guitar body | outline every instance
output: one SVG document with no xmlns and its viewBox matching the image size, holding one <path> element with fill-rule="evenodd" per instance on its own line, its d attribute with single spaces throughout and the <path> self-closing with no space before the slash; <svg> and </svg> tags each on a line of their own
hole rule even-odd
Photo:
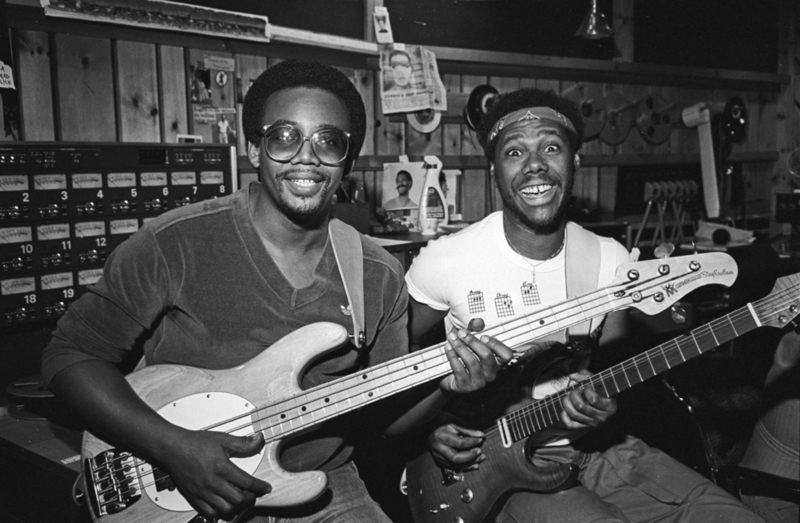
<svg viewBox="0 0 800 523">
<path fill-rule="evenodd" d="M 237 367 L 221 370 L 210 370 L 177 365 L 152 365 L 128 375 L 128 381 L 137 393 L 149 406 L 174 423 L 192 429 L 230 430 L 234 435 L 252 434 L 256 429 L 247 414 L 258 406 L 274 402 L 298 392 L 300 379 L 309 362 L 321 355 L 344 344 L 347 339 L 347 329 L 332 323 L 315 323 L 294 331 L 251 360 Z M 134 487 L 140 496 L 125 507 L 108 507 L 112 513 L 99 514 L 91 493 L 96 486 L 86 461 L 108 451 L 116 452 L 109 444 L 87 432 L 83 438 L 81 455 L 84 466 L 84 485 L 92 506 L 92 517 L 95 522 L 187 522 L 196 514 L 177 490 L 156 489 L 150 465 L 132 456 L 130 462 L 143 477 Z M 291 473 L 282 469 L 278 458 L 282 440 L 268 441 L 261 453 L 253 457 L 233 460 L 238 466 L 272 485 L 272 491 L 257 500 L 256 506 L 281 507 L 303 504 L 320 496 L 327 487 L 326 475 L 319 471 Z M 241 415 L 251 422 L 242 424 Z M 231 425 L 231 418 L 240 418 Z M 95 497 L 104 498 L 102 492 Z"/>
<path fill-rule="evenodd" d="M 556 492 L 573 486 L 577 480 L 578 467 L 567 464 L 556 464 L 544 467 L 536 467 L 529 459 L 529 448 L 524 441 L 505 447 L 497 433 L 488 433 L 482 449 L 488 458 L 482 462 L 477 470 L 454 472 L 443 469 L 433 461 L 430 452 L 426 451 L 407 463 L 407 491 L 412 515 L 416 523 L 451 523 L 455 521 L 474 523 L 493 520 L 511 494 L 521 491 L 530 491 L 542 493 Z"/>
<path fill-rule="evenodd" d="M 557 438 L 551 433 L 505 445 L 498 431 L 485 431 L 486 438 L 481 448 L 487 458 L 477 470 L 455 472 L 441 467 L 434 461 L 430 452 L 426 451 L 407 463 L 408 497 L 414 519 L 417 523 L 451 523 L 459 518 L 465 523 L 492 521 L 512 494 L 519 491 L 546 493 L 556 492 L 573 486 L 577 480 L 578 468 L 570 464 L 534 465 L 530 458 L 537 444 L 543 444 Z M 528 360 L 503 370 L 507 374 L 499 377 L 500 386 L 488 387 L 495 397 L 477 401 L 489 406 L 489 410 L 505 410 L 511 399 L 511 393 L 525 383 L 535 383 L 539 377 L 554 368 L 573 360 L 582 360 L 583 351 L 557 342 L 544 342 L 527 352 Z M 485 389 L 471 395 L 478 397 L 483 396 Z M 486 425 L 486 420 L 477 420 L 478 425 Z"/>
</svg>

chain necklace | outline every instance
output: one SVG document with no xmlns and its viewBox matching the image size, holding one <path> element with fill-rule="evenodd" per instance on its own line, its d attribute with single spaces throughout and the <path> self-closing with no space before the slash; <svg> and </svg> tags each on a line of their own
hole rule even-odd
<svg viewBox="0 0 800 523">
<path fill-rule="evenodd" d="M 566 229 L 564 232 L 564 236 L 559 247 L 552 255 L 536 264 L 532 263 L 529 258 L 522 254 L 514 245 L 504 230 L 504 235 L 508 244 L 514 252 L 518 254 L 526 263 L 531 266 L 531 283 L 526 283 L 523 287 L 523 302 L 532 305 L 539 305 L 541 302 L 535 276 L 537 267 L 558 256 L 564 248 L 566 241 Z"/>
</svg>

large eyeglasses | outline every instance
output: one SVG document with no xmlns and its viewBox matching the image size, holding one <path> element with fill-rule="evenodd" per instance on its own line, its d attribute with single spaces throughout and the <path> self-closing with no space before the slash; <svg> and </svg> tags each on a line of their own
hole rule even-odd
<svg viewBox="0 0 800 523">
<path fill-rule="evenodd" d="M 268 157 L 277 162 L 288 162 L 297 156 L 306 140 L 310 142 L 315 154 L 322 164 L 330 166 L 340 165 L 347 158 L 350 144 L 350 134 L 337 128 L 330 128 L 320 129 L 310 136 L 306 136 L 294 125 L 282 123 L 264 126 L 260 133 L 263 138 L 264 147 Z"/>
</svg>

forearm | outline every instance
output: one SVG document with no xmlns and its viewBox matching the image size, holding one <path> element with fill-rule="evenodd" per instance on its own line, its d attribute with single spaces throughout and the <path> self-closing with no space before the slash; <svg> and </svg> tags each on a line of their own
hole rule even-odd
<svg viewBox="0 0 800 523">
<path fill-rule="evenodd" d="M 136 450 L 154 459 L 159 460 L 169 453 L 170 444 L 179 438 L 182 429 L 166 421 L 144 402 L 140 398 L 113 364 L 102 360 L 89 360 L 76 363 L 65 368 L 56 374 L 49 385 L 50 389 L 87 423 L 89 430 L 112 445 Z"/>
</svg>

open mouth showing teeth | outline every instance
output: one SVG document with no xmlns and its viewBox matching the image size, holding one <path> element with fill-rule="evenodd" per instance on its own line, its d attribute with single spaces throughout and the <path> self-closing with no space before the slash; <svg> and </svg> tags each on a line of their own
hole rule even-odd
<svg viewBox="0 0 800 523">
<path fill-rule="evenodd" d="M 303 187 L 310 187 L 316 184 L 317 182 L 313 180 L 309 179 L 291 179 L 290 182 L 296 185 Z"/>
<path fill-rule="evenodd" d="M 530 196 L 534 196 L 543 194 L 553 189 L 555 185 L 536 185 L 523 188 L 521 191 L 523 195 Z"/>
</svg>

